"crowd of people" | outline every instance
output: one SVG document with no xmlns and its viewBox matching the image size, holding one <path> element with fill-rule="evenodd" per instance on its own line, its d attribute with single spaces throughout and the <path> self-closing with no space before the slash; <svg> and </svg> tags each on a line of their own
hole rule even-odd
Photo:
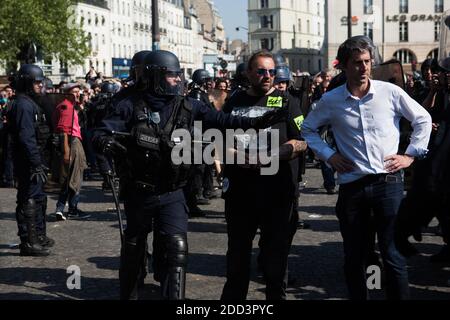
<svg viewBox="0 0 450 320">
<path fill-rule="evenodd" d="M 45 188 L 58 188 L 59 197 L 53 213 L 58 221 L 90 218 L 78 206 L 83 181 L 99 173 L 103 179 L 103 191 L 115 190 L 117 181 L 127 221 L 121 248 L 120 295 L 122 299 L 136 299 L 140 282 L 145 277 L 148 247 L 147 236 L 153 231 L 152 261 L 155 280 L 161 283 L 161 296 L 167 299 L 184 299 L 188 251 L 187 234 L 187 219 L 205 215 L 200 207 L 219 197 L 224 198 L 228 240 L 227 261 L 227 279 L 221 296 L 225 300 L 246 299 L 249 284 L 252 243 L 257 231 L 260 231 L 258 266 L 265 280 L 267 299 L 278 300 L 286 297 L 289 250 L 297 228 L 306 226 L 298 217 L 299 187 L 307 162 L 314 162 L 321 169 L 327 194 L 339 193 L 336 211 L 344 241 L 345 273 L 350 299 L 368 299 L 365 268 L 375 253 L 376 236 L 382 264 L 387 276 L 387 297 L 391 299 L 409 299 L 406 258 L 418 252 L 409 241 L 410 235 L 420 242 L 422 228 L 427 226 L 434 217 L 438 218 L 445 244 L 441 252 L 432 257 L 433 262 L 450 262 L 449 161 L 449 128 L 448 93 L 450 89 L 449 72 L 432 59 L 422 62 L 422 70 L 406 77 L 405 91 L 391 83 L 370 79 L 376 49 L 368 37 L 358 36 L 349 39 L 340 46 L 337 59 L 340 73 L 325 70 L 314 76 L 293 77 L 283 58 L 264 51 L 253 54 L 247 63 L 239 65 L 233 78 L 214 78 L 204 69 L 196 70 L 188 82 L 174 53 L 164 51 L 142 51 L 134 54 L 129 79 L 122 81 L 107 79 L 91 68 L 83 82 L 63 82 L 56 86 L 35 65 L 22 65 L 12 83 L 0 90 L 1 124 L 1 187 L 18 187 L 16 214 L 21 256 L 47 256 L 55 242 L 46 233 L 47 198 Z M 235 136 L 235 149 L 218 150 L 214 164 L 175 165 L 170 154 L 177 144 L 170 135 L 178 128 L 192 132 L 194 120 L 202 122 L 203 128 L 279 131 L 278 147 L 270 150 L 271 160 L 281 163 L 275 175 L 261 175 L 263 164 L 227 162 L 218 156 L 222 151 L 237 159 L 242 151 L 236 145 L 245 145 L 244 153 L 249 151 L 249 134 Z M 412 179 L 404 197 L 404 170 L 412 171 Z M 399 125 L 401 117 L 410 122 L 406 131 Z M 215 142 L 203 141 L 203 148 Z M 433 199 L 431 207 L 423 198 Z"/>
</svg>

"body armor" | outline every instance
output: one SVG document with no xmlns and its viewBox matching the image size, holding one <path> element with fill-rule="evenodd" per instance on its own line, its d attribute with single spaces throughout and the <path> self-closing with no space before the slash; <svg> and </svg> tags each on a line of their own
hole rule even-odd
<svg viewBox="0 0 450 320">
<path fill-rule="evenodd" d="M 129 147 L 128 171 L 131 171 L 132 181 L 135 181 L 138 188 L 147 190 L 152 193 L 161 194 L 179 189 L 186 185 L 190 169 L 190 164 L 185 164 L 175 165 L 172 161 L 171 154 L 176 142 L 171 140 L 172 132 L 177 129 L 191 130 L 192 108 L 191 104 L 185 99 L 180 97 L 175 100 L 172 114 L 163 128 L 152 122 L 150 108 L 142 101 L 138 103 L 134 110 L 135 114 L 136 123 L 131 132 L 133 141 Z"/>
</svg>

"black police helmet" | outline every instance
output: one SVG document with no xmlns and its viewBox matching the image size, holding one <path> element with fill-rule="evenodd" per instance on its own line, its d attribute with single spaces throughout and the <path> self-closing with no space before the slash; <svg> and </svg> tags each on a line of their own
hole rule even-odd
<svg viewBox="0 0 450 320">
<path fill-rule="evenodd" d="M 163 50 L 159 50 L 157 51 L 153 51 L 149 54 L 145 56 L 144 61 L 146 68 L 150 67 L 157 68 L 167 71 L 177 72 L 181 72 L 180 62 L 176 55 L 171 52 Z"/>
<path fill-rule="evenodd" d="M 198 85 L 202 85 L 203 84 L 207 81 L 211 79 L 211 76 L 207 70 L 203 69 L 199 69 L 195 71 L 192 76 L 192 81 Z"/>
<path fill-rule="evenodd" d="M 184 79 L 183 72 L 180 66 L 180 63 L 176 55 L 171 52 L 163 50 L 156 51 L 153 51 L 144 57 L 144 73 L 143 78 L 147 88 L 152 94 L 167 96 L 182 95 Z M 170 85 L 165 77 L 179 77 L 178 85 Z"/>
<path fill-rule="evenodd" d="M 101 86 L 101 93 L 108 94 L 114 94 L 116 90 L 116 85 L 114 83 L 108 82 L 103 82 Z"/>
<path fill-rule="evenodd" d="M 246 63 L 241 63 L 237 66 L 236 70 L 236 74 L 235 72 L 234 78 L 235 80 L 240 81 L 247 78 L 246 72 L 247 70 L 248 64 Z"/>
<path fill-rule="evenodd" d="M 140 51 L 134 54 L 133 58 L 132 56 L 131 68 L 135 67 L 136 65 L 140 65 L 144 63 L 144 59 L 146 55 L 150 53 L 152 51 L 146 50 L 142 50 L 144 51 Z"/>
<path fill-rule="evenodd" d="M 39 81 L 43 81 L 45 77 L 41 68 L 35 65 L 30 64 L 22 65 L 18 72 L 16 77 L 15 88 L 18 92 L 27 92 L 32 93 L 32 87 L 33 83 Z"/>
</svg>

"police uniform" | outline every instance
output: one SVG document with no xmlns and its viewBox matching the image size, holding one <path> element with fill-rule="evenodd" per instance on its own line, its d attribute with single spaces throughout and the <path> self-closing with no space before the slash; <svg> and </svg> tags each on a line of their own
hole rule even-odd
<svg viewBox="0 0 450 320">
<path fill-rule="evenodd" d="M 13 102 L 11 110 L 8 117 L 13 140 L 14 165 L 18 182 L 17 204 L 16 213 L 18 228 L 18 235 L 21 240 L 21 254 L 26 255 L 48 255 L 49 251 L 44 247 L 53 245 L 53 240 L 46 237 L 46 223 L 45 218 L 47 203 L 46 195 L 43 190 L 43 184 L 46 182 L 39 179 L 32 179 L 32 173 L 38 168 L 42 168 L 43 165 L 42 154 L 43 149 L 46 145 L 50 136 L 50 132 L 45 115 L 37 104 L 27 95 L 22 93 L 18 93 L 16 98 Z"/>
</svg>

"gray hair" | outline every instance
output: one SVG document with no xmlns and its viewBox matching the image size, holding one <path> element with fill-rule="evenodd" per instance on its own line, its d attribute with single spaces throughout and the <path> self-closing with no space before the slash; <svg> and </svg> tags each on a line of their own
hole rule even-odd
<svg viewBox="0 0 450 320">
<path fill-rule="evenodd" d="M 362 52 L 366 50 L 370 53 L 371 59 L 377 59 L 377 50 L 375 46 L 370 38 L 366 36 L 358 35 L 360 36 L 355 36 L 348 39 L 343 43 L 339 47 L 338 51 L 337 56 L 338 63 L 337 68 L 341 69 L 346 66 L 348 61 L 351 57 L 354 52 Z"/>
</svg>

